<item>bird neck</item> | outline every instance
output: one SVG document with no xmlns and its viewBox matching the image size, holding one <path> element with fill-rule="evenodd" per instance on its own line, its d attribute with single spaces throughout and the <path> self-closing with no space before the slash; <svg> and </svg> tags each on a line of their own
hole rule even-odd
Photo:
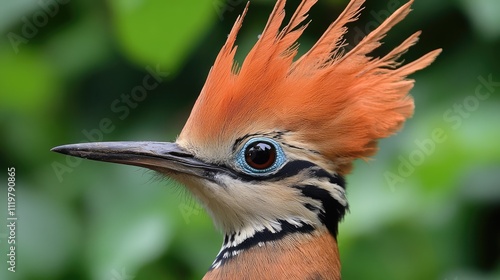
<svg viewBox="0 0 500 280">
<path fill-rule="evenodd" d="M 302 225 L 298 230 L 272 242 L 261 242 L 255 246 L 235 251 L 223 247 L 218 257 L 209 271 L 203 279 L 207 280 L 216 279 L 326 279 L 340 279 L 340 262 L 336 238 L 327 229 L 313 229 L 306 225 Z M 231 236 L 226 236 L 224 240 L 230 242 Z M 224 253 L 227 256 L 234 254 L 235 255 L 229 258 L 224 258 Z"/>
<path fill-rule="evenodd" d="M 342 177 L 337 175 L 333 175 L 314 166 L 309 172 L 300 173 L 298 176 L 314 174 L 307 184 L 292 185 L 288 190 L 293 190 L 295 200 L 289 201 L 298 203 L 302 212 L 298 211 L 293 214 L 263 218 L 247 221 L 241 226 L 227 229 L 222 247 L 204 279 L 335 279 L 340 279 L 340 263 L 336 238 L 338 229 L 338 225 L 348 208 L 344 193 L 345 189 L 345 183 Z"/>
</svg>

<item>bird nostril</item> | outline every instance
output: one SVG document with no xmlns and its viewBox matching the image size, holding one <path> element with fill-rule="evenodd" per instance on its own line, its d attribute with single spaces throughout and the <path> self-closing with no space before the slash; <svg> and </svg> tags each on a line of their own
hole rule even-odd
<svg viewBox="0 0 500 280">
<path fill-rule="evenodd" d="M 170 152 L 169 154 L 173 156 L 185 158 L 192 158 L 195 156 L 193 155 L 188 153 L 176 152 Z"/>
</svg>

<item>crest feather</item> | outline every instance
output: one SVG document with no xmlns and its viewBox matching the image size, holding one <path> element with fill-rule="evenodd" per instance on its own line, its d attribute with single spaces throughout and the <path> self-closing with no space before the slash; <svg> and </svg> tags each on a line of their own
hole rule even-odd
<svg viewBox="0 0 500 280">
<path fill-rule="evenodd" d="M 375 153 L 377 140 L 389 136 L 399 130 L 406 119 L 413 114 L 413 99 L 408 94 L 414 83 L 407 76 L 431 64 L 442 50 L 435 50 L 412 62 L 400 67 L 399 57 L 418 41 L 420 32 L 415 33 L 383 57 L 372 57 L 368 55 L 381 45 L 381 41 L 389 30 L 408 15 L 413 0 L 402 6 L 350 51 L 345 54 L 343 49 L 345 45 L 343 37 L 347 30 L 345 25 L 358 19 L 364 0 L 352 0 L 338 18 L 328 28 L 323 35 L 310 50 L 294 62 L 297 51 L 297 41 L 307 26 L 307 13 L 318 0 L 303 0 L 292 16 L 288 24 L 280 30 L 284 17 L 285 0 L 278 0 L 260 37 L 239 68 L 234 66 L 235 43 L 236 37 L 248 8 L 248 4 L 234 25 L 210 72 L 204 87 L 179 138 L 178 142 L 201 157 L 214 162 L 223 161 L 237 139 L 248 134 L 278 131 L 289 131 L 295 143 L 317 151 L 333 163 L 341 174 L 349 172 L 353 159 L 366 158 Z"/>
</svg>

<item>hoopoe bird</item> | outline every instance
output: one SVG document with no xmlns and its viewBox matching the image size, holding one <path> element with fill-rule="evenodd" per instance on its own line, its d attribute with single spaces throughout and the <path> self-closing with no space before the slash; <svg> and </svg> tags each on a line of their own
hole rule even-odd
<svg viewBox="0 0 500 280">
<path fill-rule="evenodd" d="M 420 32 L 415 33 L 383 57 L 370 57 L 370 53 L 379 47 L 386 33 L 410 12 L 411 1 L 400 8 L 347 52 L 344 36 L 347 31 L 346 24 L 358 20 L 364 0 L 352 0 L 311 49 L 297 59 L 298 39 L 309 24 L 305 23 L 308 12 L 317 0 L 303 0 L 283 29 L 285 0 L 278 0 L 261 35 L 240 67 L 234 62 L 236 37 L 248 8 L 248 4 L 236 21 L 210 72 L 185 126 L 175 142 L 108 142 L 75 144 L 56 147 L 52 151 L 89 159 L 145 167 L 181 182 L 202 204 L 224 236 L 222 246 L 204 279 L 341 279 L 341 269 L 337 241 L 338 225 L 348 209 L 344 176 L 351 171 L 353 160 L 367 158 L 377 151 L 377 140 L 394 134 L 413 113 L 414 104 L 409 92 L 415 83 L 407 76 L 428 66 L 442 50 L 435 50 L 404 66 L 397 59 L 418 41 Z"/>
</svg>

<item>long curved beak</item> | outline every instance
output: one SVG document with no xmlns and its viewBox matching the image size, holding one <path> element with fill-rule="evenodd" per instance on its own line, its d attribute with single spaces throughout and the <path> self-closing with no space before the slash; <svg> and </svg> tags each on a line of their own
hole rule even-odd
<svg viewBox="0 0 500 280">
<path fill-rule="evenodd" d="M 220 167 L 206 163 L 196 158 L 177 144 L 168 142 L 144 142 L 97 142 L 65 145 L 52 148 L 51 151 L 92 160 L 117 163 L 136 166 L 145 167 L 157 171 L 180 173 L 192 175 L 205 178 L 211 173 L 220 169 Z"/>
</svg>

